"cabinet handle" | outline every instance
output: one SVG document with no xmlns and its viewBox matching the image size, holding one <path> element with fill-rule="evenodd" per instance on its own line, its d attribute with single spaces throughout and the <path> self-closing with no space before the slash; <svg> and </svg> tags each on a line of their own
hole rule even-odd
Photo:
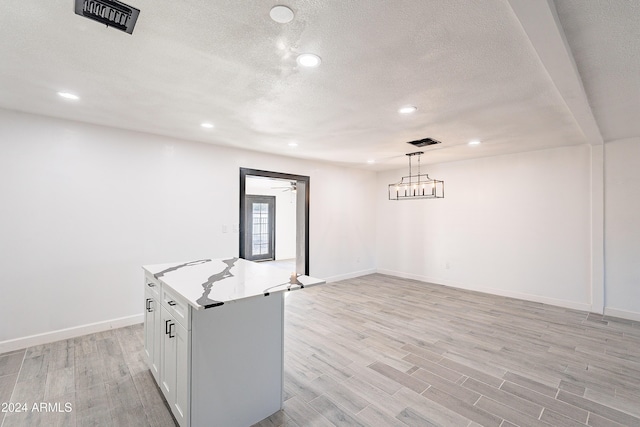
<svg viewBox="0 0 640 427">
<path fill-rule="evenodd" d="M 169 324 L 172 321 L 170 320 L 166 320 L 165 323 L 165 334 L 169 334 L 170 333 Z"/>
<path fill-rule="evenodd" d="M 148 298 L 146 300 L 146 310 L 149 312 L 153 312 L 153 310 L 151 306 L 151 304 L 153 300 Z"/>
<path fill-rule="evenodd" d="M 151 283 L 147 283 L 147 286 L 150 287 L 154 287 L 155 285 L 156 284 L 149 282 Z"/>
<path fill-rule="evenodd" d="M 174 301 L 169 301 L 168 304 L 170 306 L 174 306 L 178 304 Z"/>
<path fill-rule="evenodd" d="M 176 336 L 171 334 L 174 332 L 171 327 L 175 326 L 175 323 L 170 323 L 169 326 L 169 338 L 173 338 Z"/>
</svg>

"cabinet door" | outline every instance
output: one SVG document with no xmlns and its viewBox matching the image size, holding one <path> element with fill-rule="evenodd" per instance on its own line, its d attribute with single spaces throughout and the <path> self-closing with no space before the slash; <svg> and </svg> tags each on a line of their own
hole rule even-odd
<svg viewBox="0 0 640 427">
<path fill-rule="evenodd" d="M 155 299 L 153 303 L 153 311 L 155 316 L 154 321 L 155 323 L 153 329 L 154 338 L 153 339 L 153 356 L 151 366 L 151 370 L 157 384 L 160 384 L 160 375 L 161 345 L 161 305 L 159 299 Z"/>
<path fill-rule="evenodd" d="M 172 316 L 162 306 L 161 311 L 161 351 L 160 370 L 161 388 L 169 405 L 173 408 L 173 403 L 176 397 L 176 370 L 177 364 L 176 353 L 177 347 L 176 345 L 177 341 L 172 330 L 175 330 L 175 326 L 170 326 L 176 323 Z"/>
<path fill-rule="evenodd" d="M 173 316 L 162 306 L 161 313 L 162 313 L 161 324 L 161 345 L 162 351 L 160 375 L 161 381 L 161 388 L 170 407 L 178 423 L 182 427 L 186 427 L 188 423 L 189 400 L 188 389 L 189 380 L 188 375 L 188 368 L 189 336 L 187 330 L 177 322 Z"/>
<path fill-rule="evenodd" d="M 175 401 L 173 405 L 174 415 L 181 427 L 187 426 L 189 407 L 189 365 L 188 361 L 189 347 L 189 336 L 186 329 L 176 322 L 175 328 L 176 354 L 176 385 L 175 389 L 176 393 Z"/>
<path fill-rule="evenodd" d="M 160 356 L 159 351 L 160 344 L 159 339 L 159 305 L 157 299 L 152 296 L 149 292 L 145 292 L 144 330 L 144 347 L 148 362 L 149 367 L 157 383 L 158 382 L 159 360 Z"/>
</svg>

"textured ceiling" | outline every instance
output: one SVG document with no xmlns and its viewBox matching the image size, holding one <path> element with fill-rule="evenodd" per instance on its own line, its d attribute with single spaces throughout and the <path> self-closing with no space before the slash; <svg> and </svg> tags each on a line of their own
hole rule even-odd
<svg viewBox="0 0 640 427">
<path fill-rule="evenodd" d="M 640 137 L 640 0 L 585 1 L 581 0 L 556 0 L 556 6 L 559 18 L 572 51 L 591 106 L 605 142 L 625 138 Z"/>
<path fill-rule="evenodd" d="M 452 1 L 292 0 L 285 3 L 295 11 L 294 21 L 281 25 L 269 19 L 269 10 L 278 1 L 222 0 L 189 0 L 169 2 L 127 0 L 142 11 L 132 36 L 73 14 L 73 1 L 34 0 L 26 2 L 2 2 L 0 13 L 0 107 L 186 139 L 293 156 L 323 160 L 380 170 L 406 164 L 404 153 L 416 150 L 405 142 L 430 136 L 444 143 L 425 150 L 424 164 L 586 143 L 583 115 L 593 118 L 588 103 L 574 100 L 566 82 L 558 80 L 545 56 L 573 61 L 570 52 L 533 41 L 526 29 L 557 24 L 545 18 L 529 18 L 513 4 L 523 0 Z M 607 140 L 621 135 L 638 134 L 638 97 L 624 87 L 638 83 L 638 10 L 634 2 L 617 1 L 622 5 L 606 9 L 605 2 L 558 1 L 558 15 L 569 28 L 567 37 L 588 96 Z M 312 52 L 323 58 L 318 69 L 299 68 L 295 59 L 300 52 Z M 80 101 L 70 102 L 58 98 L 57 90 L 80 94 Z M 416 104 L 418 112 L 404 116 L 397 114 L 399 106 Z M 540 0 L 535 6 L 545 13 L 554 7 Z M 200 128 L 203 121 L 215 122 L 215 129 Z M 481 146 L 468 147 L 468 140 L 481 139 Z M 620 18 L 625 28 L 611 30 Z M 602 62 L 613 64 L 620 70 L 609 70 Z M 621 45 L 609 50 L 608 39 Z M 376 159 L 376 165 L 365 165 L 366 159 Z M 626 118 L 635 114 L 635 124 Z"/>
</svg>

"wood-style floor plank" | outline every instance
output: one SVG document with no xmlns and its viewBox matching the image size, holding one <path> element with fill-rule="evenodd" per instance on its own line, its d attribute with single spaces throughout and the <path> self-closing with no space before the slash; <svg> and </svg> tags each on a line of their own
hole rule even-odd
<svg viewBox="0 0 640 427">
<path fill-rule="evenodd" d="M 640 322 L 620 319 L 542 304 L 444 287 L 400 278 L 375 274 L 289 293 L 286 300 L 284 409 L 258 423 L 255 427 L 404 426 L 568 426 L 640 426 Z M 3 402 L 20 401 L 71 404 L 72 412 L 31 412 L 0 415 L 0 426 L 139 426 L 168 427 L 176 424 L 145 363 L 142 325 L 134 325 L 0 355 L 0 397 Z"/>
</svg>

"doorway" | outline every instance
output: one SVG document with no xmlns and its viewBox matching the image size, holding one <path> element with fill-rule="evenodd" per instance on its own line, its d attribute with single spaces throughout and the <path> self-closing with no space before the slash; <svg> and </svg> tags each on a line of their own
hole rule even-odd
<svg viewBox="0 0 640 427">
<path fill-rule="evenodd" d="M 239 257 L 250 260 L 263 260 L 276 259 L 278 248 L 282 249 L 289 238 L 285 235 L 281 239 L 283 244 L 278 245 L 277 228 L 269 226 L 269 221 L 276 221 L 277 200 L 271 210 L 271 216 L 263 212 L 269 210 L 268 203 L 254 199 L 252 194 L 247 193 L 248 181 L 255 181 L 254 178 L 267 178 L 273 180 L 277 180 L 271 188 L 288 195 L 291 199 L 291 207 L 295 225 L 294 235 L 291 239 L 294 246 L 292 250 L 295 254 L 295 271 L 300 274 L 309 275 L 309 222 L 310 178 L 306 176 L 244 168 L 240 168 Z M 272 230 L 273 244 L 269 237 L 269 230 Z M 263 231 L 262 225 L 265 220 L 267 224 Z M 255 217 L 253 209 L 257 209 Z"/>
</svg>

